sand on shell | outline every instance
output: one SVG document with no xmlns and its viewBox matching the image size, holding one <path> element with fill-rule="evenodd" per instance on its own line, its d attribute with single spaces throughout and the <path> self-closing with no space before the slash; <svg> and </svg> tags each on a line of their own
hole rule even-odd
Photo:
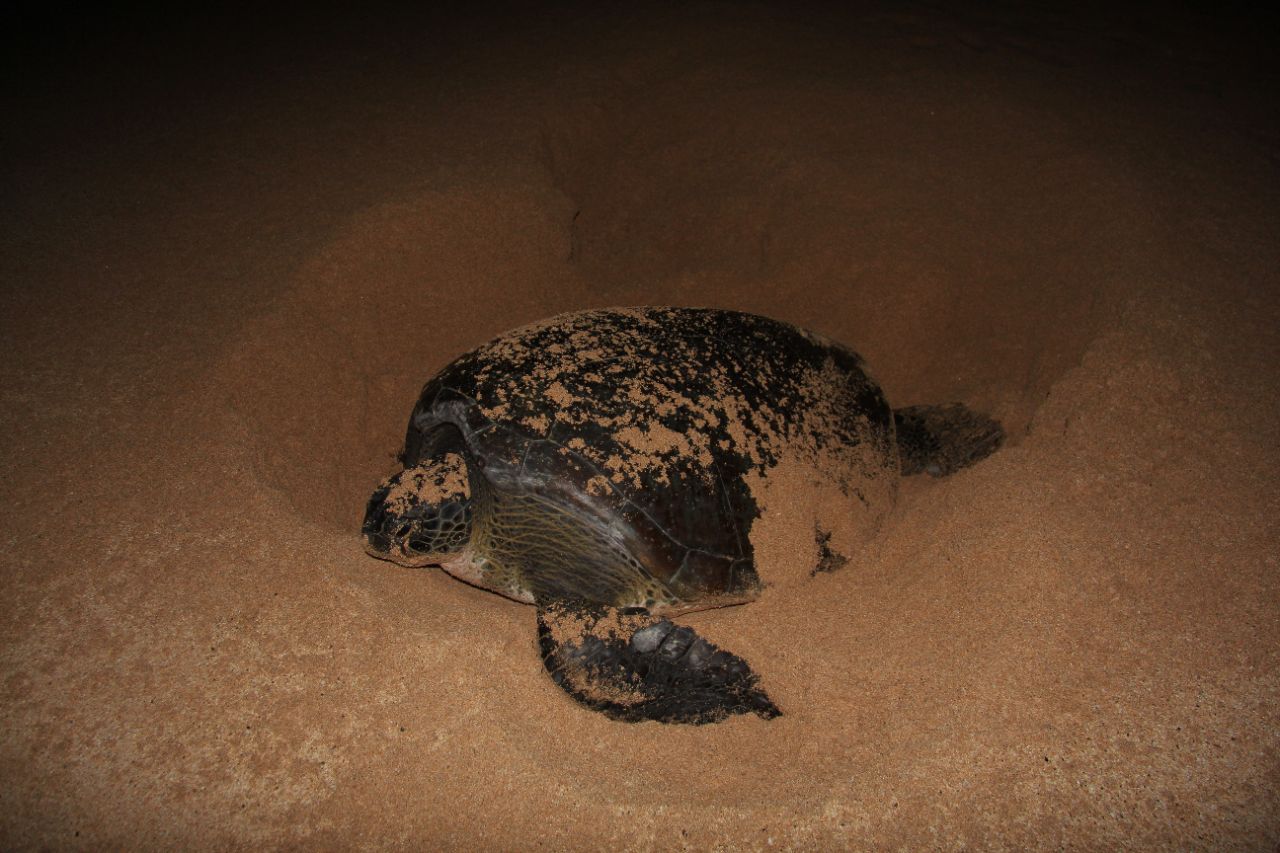
<svg viewBox="0 0 1280 853">
<path fill-rule="evenodd" d="M 0 323 L 4 507 L 0 846 L 19 847 L 413 847 L 621 849 L 885 848 L 1272 849 L 1280 842 L 1280 532 L 1280 316 L 1275 124 L 1260 31 L 1174 13 L 1151 20 L 1020 11 L 1000 17 L 891 5 L 846 14 L 703 4 L 682 10 L 350 19 L 282 15 L 249 28 L 232 18 L 68 22 L 10 60 Z M 881 533 L 841 570 L 803 578 L 814 538 L 763 537 L 762 557 L 795 578 L 751 605 L 682 616 L 710 640 L 748 659 L 785 716 L 694 727 L 619 724 L 578 708 L 541 672 L 532 610 L 430 571 L 401 569 L 364 555 L 357 531 L 365 497 L 389 472 L 420 384 L 452 357 L 504 330 L 567 310 L 617 304 L 695 304 L 758 311 L 808 327 L 859 350 L 895 405 L 961 399 L 1004 420 L 1011 440 L 996 456 L 947 480 L 909 479 Z"/>
</svg>

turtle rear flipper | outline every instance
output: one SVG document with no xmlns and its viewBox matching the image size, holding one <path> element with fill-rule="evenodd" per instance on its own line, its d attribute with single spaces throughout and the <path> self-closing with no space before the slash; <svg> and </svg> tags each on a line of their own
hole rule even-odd
<svg viewBox="0 0 1280 853">
<path fill-rule="evenodd" d="M 769 719 L 781 713 L 758 685 L 758 677 L 743 659 L 717 648 L 687 627 L 645 614 L 630 614 L 617 608 L 576 601 L 558 601 L 538 610 L 539 647 L 549 674 L 575 701 L 618 720 L 698 724 L 715 722 L 733 714 L 754 713 Z"/>
<path fill-rule="evenodd" d="M 994 452 L 1003 442 L 1004 432 L 1000 423 L 959 403 L 941 405 L 925 405 L 906 407 L 893 410 L 902 475 L 928 473 L 935 477 L 945 476 L 979 461 Z"/>
</svg>

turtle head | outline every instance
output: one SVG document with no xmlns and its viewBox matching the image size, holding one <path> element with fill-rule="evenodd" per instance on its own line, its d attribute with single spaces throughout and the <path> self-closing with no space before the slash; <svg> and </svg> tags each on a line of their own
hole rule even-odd
<svg viewBox="0 0 1280 853">
<path fill-rule="evenodd" d="M 463 552 L 469 546 L 473 513 L 466 461 L 461 454 L 448 452 L 406 468 L 381 483 L 369 500 L 362 529 L 366 549 L 371 555 L 407 566 L 438 565 Z"/>
</svg>

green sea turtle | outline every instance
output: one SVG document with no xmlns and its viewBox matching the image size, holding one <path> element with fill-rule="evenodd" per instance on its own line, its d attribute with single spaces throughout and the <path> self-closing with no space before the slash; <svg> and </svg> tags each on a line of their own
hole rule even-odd
<svg viewBox="0 0 1280 853">
<path fill-rule="evenodd" d="M 856 353 L 816 334 L 764 317 L 723 310 L 649 307 L 570 313 L 510 332 L 456 359 L 426 384 L 410 417 L 400 471 L 378 486 L 369 501 L 362 531 L 369 554 L 407 566 L 437 565 L 469 583 L 536 606 L 540 650 L 550 675 L 574 699 L 619 720 L 705 723 L 748 711 L 770 718 L 780 713 L 744 660 L 666 618 L 684 611 L 751 601 L 766 586 L 755 557 L 757 525 L 764 509 L 808 526 L 814 572 L 847 563 L 892 506 L 900 474 L 948 474 L 994 452 L 1004 437 L 999 423 L 957 404 L 891 409 Z M 800 493 L 823 496 L 819 502 L 796 499 L 797 489 L 770 489 L 784 482 L 801 485 Z"/>
</svg>

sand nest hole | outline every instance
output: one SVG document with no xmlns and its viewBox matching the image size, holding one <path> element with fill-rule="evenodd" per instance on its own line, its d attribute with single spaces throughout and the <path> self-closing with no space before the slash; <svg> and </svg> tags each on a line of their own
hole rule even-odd
<svg viewBox="0 0 1280 853">
<path fill-rule="evenodd" d="M 642 111 L 583 122 L 566 117 L 563 131 L 544 133 L 541 162 L 503 182 L 492 177 L 363 210 L 300 267 L 264 316 L 247 329 L 228 360 L 235 409 L 250 427 L 259 476 L 311 522 L 356 536 L 364 501 L 376 482 L 395 468 L 408 414 L 424 381 L 451 359 L 507 329 L 563 311 L 612 305 L 675 304 L 726 307 L 766 314 L 818 330 L 862 353 L 894 405 L 961 400 L 1003 419 L 1015 443 L 1054 382 L 1079 360 L 1095 333 L 1135 204 L 1128 189 L 1098 163 L 1078 154 L 1035 114 L 999 113 L 1019 147 L 1002 148 L 966 122 L 925 159 L 909 151 L 871 151 L 871 140 L 898 132 L 884 125 L 851 136 L 850 153 L 840 158 L 767 134 L 752 147 L 727 143 L 774 110 L 825 116 L 833 104 L 811 103 L 813 94 L 759 94 L 754 106 L 729 104 L 702 115 L 696 110 L 664 122 Z M 820 147 L 835 131 L 812 125 L 800 131 Z"/>
</svg>

